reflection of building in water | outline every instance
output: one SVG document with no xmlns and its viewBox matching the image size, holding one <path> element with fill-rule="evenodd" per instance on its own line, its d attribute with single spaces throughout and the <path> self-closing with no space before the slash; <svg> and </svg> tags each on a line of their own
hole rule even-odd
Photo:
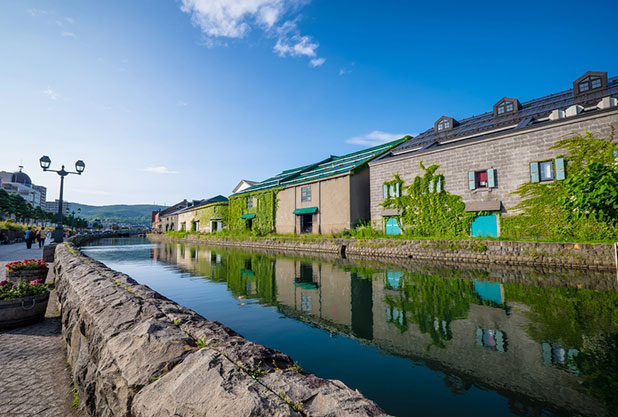
<svg viewBox="0 0 618 417">
<path fill-rule="evenodd" d="M 487 348 L 493 350 L 504 353 L 506 350 L 506 336 L 502 331 L 494 329 L 486 329 L 476 328 L 476 344 Z"/>
<path fill-rule="evenodd" d="M 506 308 L 497 306 L 506 304 L 502 284 L 489 285 L 476 281 L 447 279 L 443 289 L 437 278 L 417 288 L 415 283 L 406 281 L 401 290 L 393 290 L 392 275 L 381 273 L 375 275 L 373 282 L 374 318 L 373 343 L 391 353 L 432 364 L 445 372 L 500 391 L 522 394 L 541 403 L 587 415 L 602 414 L 602 408 L 575 388 L 579 385 L 576 376 L 564 370 L 571 363 L 568 350 L 561 351 L 559 347 L 547 344 L 543 347 L 529 337 L 525 330 L 529 322 L 525 315 L 529 308 L 522 304 L 512 303 Z M 465 302 L 467 311 L 464 316 L 448 319 L 439 316 L 436 304 L 447 305 L 449 300 L 456 296 Z M 471 385 L 448 378 L 447 385 L 452 389 L 461 390 Z M 459 315 L 461 307 L 454 301 L 447 309 L 443 309 L 444 314 Z M 453 280 L 468 284 L 471 291 L 466 291 Z M 435 334 L 443 334 L 440 343 L 436 343 Z M 520 409 L 528 406 L 514 404 L 512 408 Z M 450 288 L 457 288 L 450 294 L 444 294 Z M 406 330 L 402 331 L 402 323 L 407 323 Z M 441 291 L 444 298 L 435 297 Z M 547 387 L 561 387 L 551 391 Z M 432 304 L 425 307 L 419 304 L 426 303 Z M 433 311 L 435 315 L 423 315 Z M 393 300 L 404 300 L 397 304 Z"/>
<path fill-rule="evenodd" d="M 553 365 L 567 368 L 572 373 L 579 376 L 579 372 L 575 360 L 579 353 L 579 350 L 575 349 L 568 349 L 558 344 L 551 344 L 545 342 L 541 344 L 542 348 L 543 364 L 547 366 Z"/>
<path fill-rule="evenodd" d="M 509 398 L 509 407 L 515 414 L 538 415 L 544 406 L 572 414 L 592 415 L 604 413 L 598 403 L 576 389 L 582 383 L 574 363 L 579 352 L 547 336 L 547 343 L 536 342 L 526 333 L 530 326 L 539 324 L 529 320 L 530 307 L 522 303 L 512 302 L 514 286 L 507 291 L 501 283 L 467 279 L 443 278 L 425 273 L 378 272 L 368 277 L 362 277 L 358 268 L 351 266 L 342 267 L 316 260 L 305 260 L 242 252 L 224 252 L 198 247 L 195 253 L 173 243 L 153 252 L 162 260 L 211 279 L 226 280 L 229 289 L 237 297 L 252 297 L 265 304 L 277 305 L 284 314 L 316 325 L 324 329 L 362 338 L 392 354 L 424 362 L 431 368 L 445 372 L 444 383 L 455 393 L 464 392 L 475 384 L 496 390 Z M 525 294 L 531 294 L 532 289 L 528 288 Z"/>
</svg>

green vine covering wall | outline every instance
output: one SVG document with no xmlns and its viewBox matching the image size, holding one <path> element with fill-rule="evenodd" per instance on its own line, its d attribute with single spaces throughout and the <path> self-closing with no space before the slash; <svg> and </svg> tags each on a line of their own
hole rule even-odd
<svg viewBox="0 0 618 417">
<path fill-rule="evenodd" d="M 389 187 L 397 187 L 402 191 L 400 196 L 388 196 L 381 204 L 384 208 L 398 209 L 401 214 L 402 227 L 406 235 L 418 237 L 460 237 L 469 236 L 471 222 L 476 215 L 481 215 L 485 213 L 473 213 L 465 212 L 465 204 L 462 200 L 462 197 L 448 193 L 445 189 L 445 180 L 442 174 L 436 173 L 440 165 L 432 165 L 425 168 L 421 160 L 420 167 L 425 171 L 424 175 L 415 177 L 412 184 L 407 186 L 398 174 L 394 174 L 394 179 L 383 184 Z"/>
<path fill-rule="evenodd" d="M 227 223 L 229 215 L 229 202 L 221 202 L 219 203 L 213 203 L 198 209 L 197 212 L 197 217 L 200 222 L 200 228 L 205 228 L 210 222 L 210 218 L 222 218 L 224 223 Z"/>
<path fill-rule="evenodd" d="M 256 217 L 252 219 L 252 227 L 250 231 L 254 234 L 261 236 L 269 234 L 274 231 L 277 205 L 278 200 L 277 197 L 280 188 L 233 196 L 229 198 L 229 219 L 228 226 L 231 231 L 240 232 L 248 231 L 248 220 L 240 218 L 244 214 L 255 213 Z M 254 198 L 253 208 L 247 209 L 247 198 Z"/>
<path fill-rule="evenodd" d="M 618 238 L 618 145 L 613 141 L 613 126 L 609 139 L 596 138 L 590 133 L 558 141 L 552 148 L 566 151 L 568 155 L 564 157 L 566 164 L 566 179 L 562 181 L 554 181 L 546 183 L 526 183 L 521 185 L 516 192 L 523 201 L 513 208 L 521 212 L 517 216 L 503 217 L 501 224 L 502 235 L 514 238 L 535 238 L 587 240 L 614 240 Z"/>
</svg>

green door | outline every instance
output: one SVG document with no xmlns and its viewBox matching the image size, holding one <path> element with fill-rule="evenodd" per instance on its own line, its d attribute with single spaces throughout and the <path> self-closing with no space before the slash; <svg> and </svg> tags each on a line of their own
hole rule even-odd
<svg viewBox="0 0 618 417">
<path fill-rule="evenodd" d="M 390 217 L 386 222 L 385 229 L 387 235 L 400 235 L 401 233 L 401 229 L 399 225 L 398 219 L 394 217 Z"/>
</svg>

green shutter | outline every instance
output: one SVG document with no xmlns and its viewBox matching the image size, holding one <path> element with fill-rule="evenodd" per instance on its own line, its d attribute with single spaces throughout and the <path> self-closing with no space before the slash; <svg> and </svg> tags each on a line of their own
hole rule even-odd
<svg viewBox="0 0 618 417">
<path fill-rule="evenodd" d="M 383 198 L 386 199 L 388 198 L 388 187 L 385 183 L 383 186 Z"/>
<path fill-rule="evenodd" d="M 539 171 L 539 163 L 537 162 L 534 162 L 530 163 L 530 175 L 531 181 L 532 183 L 536 183 L 540 182 Z"/>
<path fill-rule="evenodd" d="M 474 190 L 476 188 L 475 177 L 475 172 L 471 172 L 473 171 L 469 172 L 468 173 L 468 186 L 470 190 Z"/>
<path fill-rule="evenodd" d="M 433 180 L 430 180 L 429 184 L 429 188 L 428 189 L 429 193 L 433 193 L 434 189 L 434 184 Z"/>
<path fill-rule="evenodd" d="M 439 193 L 442 191 L 441 180 L 441 178 L 438 178 L 437 181 L 436 188 L 436 192 Z"/>
<path fill-rule="evenodd" d="M 488 169 L 487 171 L 488 183 L 488 187 L 490 188 L 494 188 L 496 187 L 495 183 L 496 184 L 495 178 L 496 170 L 494 169 Z"/>
<path fill-rule="evenodd" d="M 556 157 L 555 162 L 556 180 L 564 180 L 565 178 L 565 166 L 564 159 L 562 158 L 557 158 Z"/>
<path fill-rule="evenodd" d="M 401 184 L 397 183 L 395 185 L 395 195 L 396 197 L 400 197 L 400 185 Z"/>
</svg>

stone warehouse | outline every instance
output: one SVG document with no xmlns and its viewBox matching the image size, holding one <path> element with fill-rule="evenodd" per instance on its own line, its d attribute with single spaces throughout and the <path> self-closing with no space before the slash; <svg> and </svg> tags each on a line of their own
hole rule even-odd
<svg viewBox="0 0 618 417">
<path fill-rule="evenodd" d="M 234 230 L 252 230 L 264 234 L 272 232 L 283 234 L 295 234 L 304 233 L 327 234 L 353 228 L 361 222 L 369 220 L 370 211 L 369 202 L 369 171 L 367 163 L 405 140 L 403 139 L 342 156 L 331 156 L 322 161 L 306 166 L 288 170 L 248 188 L 230 197 L 230 228 Z"/>
<path fill-rule="evenodd" d="M 618 126 L 618 77 L 609 78 L 605 72 L 588 72 L 574 81 L 571 89 L 555 94 L 521 103 L 517 98 L 505 97 L 499 100 L 490 112 L 460 120 L 445 115 L 436 120 L 432 128 L 400 144 L 369 163 L 370 172 L 371 219 L 374 224 L 392 234 L 402 233 L 397 211 L 383 208 L 380 204 L 389 196 L 396 196 L 403 191 L 385 186 L 398 173 L 407 186 L 418 176 L 423 176 L 421 162 L 426 166 L 439 165 L 438 173 L 443 175 L 444 183 L 427 192 L 438 192 L 442 189 L 463 197 L 468 212 L 490 212 L 489 215 L 477 216 L 472 224 L 472 235 L 499 236 L 501 215 L 509 216 L 520 199 L 514 192 L 522 183 L 561 181 L 569 175 L 568 167 L 558 149 L 550 149 L 558 140 L 590 132 L 597 137 L 607 138 L 612 134 L 614 126 Z"/>
</svg>

